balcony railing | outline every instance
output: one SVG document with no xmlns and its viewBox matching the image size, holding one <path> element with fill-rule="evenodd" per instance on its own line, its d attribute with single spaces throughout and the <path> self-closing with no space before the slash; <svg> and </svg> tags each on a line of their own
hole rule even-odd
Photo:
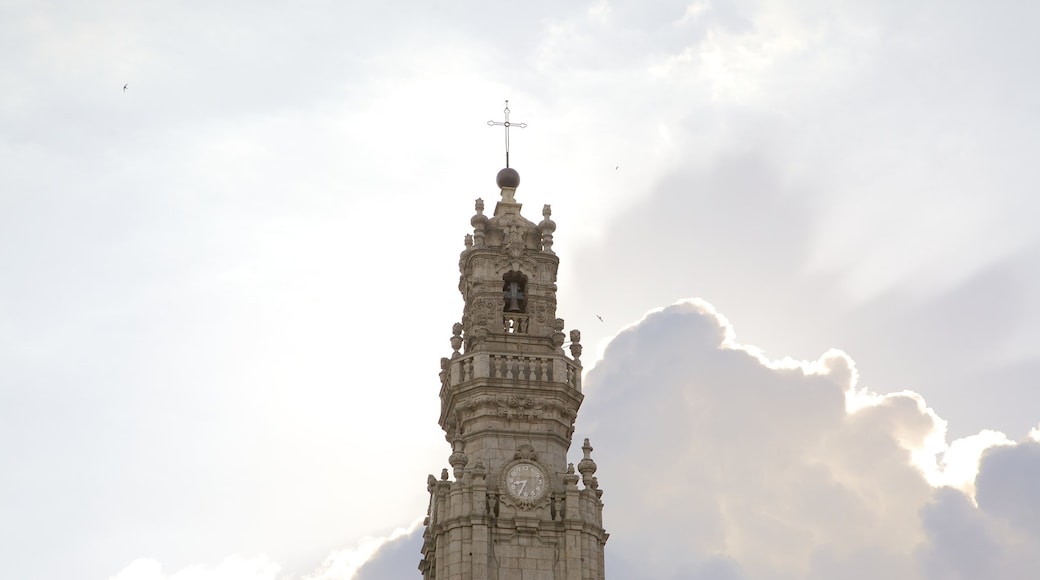
<svg viewBox="0 0 1040 580">
<path fill-rule="evenodd" d="M 451 363 L 448 380 L 450 387 L 478 378 L 503 379 L 524 381 L 561 382 L 580 391 L 580 368 L 573 362 L 561 356 L 556 357 L 500 354 L 482 352 L 478 352 L 457 357 Z"/>
</svg>

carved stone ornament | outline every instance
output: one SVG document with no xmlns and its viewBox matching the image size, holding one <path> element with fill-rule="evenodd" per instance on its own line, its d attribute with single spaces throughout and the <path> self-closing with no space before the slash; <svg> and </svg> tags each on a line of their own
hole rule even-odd
<svg viewBox="0 0 1040 580">
<path fill-rule="evenodd" d="M 465 465 L 467 464 L 469 460 L 467 455 L 463 451 L 464 445 L 461 436 L 457 435 L 453 442 L 453 452 L 449 457 L 449 463 L 453 469 L 453 474 L 456 480 L 461 479 Z"/>
<path fill-rule="evenodd" d="M 547 323 L 549 318 L 549 308 L 547 304 L 542 303 L 537 305 L 535 309 L 535 314 L 537 322 L 543 324 Z"/>
<path fill-rule="evenodd" d="M 463 344 L 462 331 L 463 333 L 464 328 L 463 324 L 456 322 L 453 326 L 453 334 L 450 340 L 450 343 L 453 349 L 452 359 L 459 356 L 459 351 Z"/>
<path fill-rule="evenodd" d="M 448 358 L 442 357 L 440 361 L 440 369 L 439 376 L 442 388 L 445 389 L 448 387 L 448 377 L 450 360 Z"/>
<path fill-rule="evenodd" d="M 510 256 L 500 255 L 495 257 L 492 264 L 497 276 L 501 276 L 511 271 L 520 272 L 532 278 L 536 278 L 539 271 L 538 263 L 534 260 L 527 256 Z"/>
<path fill-rule="evenodd" d="M 537 453 L 531 445 L 527 444 L 522 444 L 514 454 L 513 459 L 518 460 L 537 460 Z"/>
<path fill-rule="evenodd" d="M 486 336 L 488 327 L 495 324 L 498 320 L 502 307 L 498 300 L 491 298 L 475 298 L 471 303 L 467 313 L 464 316 L 464 322 L 468 322 L 473 332 L 476 336 Z"/>
<path fill-rule="evenodd" d="M 543 418 L 548 402 L 545 398 L 522 395 L 499 395 L 497 399 L 497 414 L 510 420 L 517 419 L 526 419 L 530 420 Z"/>
<path fill-rule="evenodd" d="M 527 231 L 531 229 L 530 225 L 518 215 L 514 214 L 506 214 L 498 218 L 497 226 L 501 227 L 503 234 L 505 249 L 510 256 L 517 258 L 524 254 L 527 249 L 524 238 Z"/>
<path fill-rule="evenodd" d="M 456 405 L 457 412 L 470 413 L 482 408 L 487 408 L 495 415 L 511 420 L 536 420 L 549 417 L 550 413 L 555 412 L 563 419 L 572 423 L 577 415 L 574 410 L 554 399 L 524 395 L 515 395 L 499 394 L 497 395 L 479 395 L 460 402 Z"/>
</svg>

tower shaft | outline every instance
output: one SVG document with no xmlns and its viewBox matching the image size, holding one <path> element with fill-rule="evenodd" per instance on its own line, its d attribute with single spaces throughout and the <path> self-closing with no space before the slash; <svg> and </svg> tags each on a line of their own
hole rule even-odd
<svg viewBox="0 0 1040 580">
<path fill-rule="evenodd" d="M 524 218 L 514 194 L 520 177 L 509 167 L 498 174 L 501 197 L 491 217 L 485 216 L 483 201 L 478 199 L 460 262 L 460 291 L 465 302 L 461 322 L 454 324 L 451 355 L 441 360 L 439 423 L 452 447 L 448 469 L 428 478 L 430 501 L 420 565 L 424 580 L 600 580 L 604 579 L 603 548 L 608 536 L 602 526 L 602 500 L 587 439 L 577 473 L 567 457 L 581 400 L 580 332 L 570 331 L 569 357 L 565 350 L 564 320 L 556 317 L 556 278 L 559 261 L 552 249 L 554 226 L 549 205 L 543 207 L 543 219 L 538 225 Z"/>
</svg>

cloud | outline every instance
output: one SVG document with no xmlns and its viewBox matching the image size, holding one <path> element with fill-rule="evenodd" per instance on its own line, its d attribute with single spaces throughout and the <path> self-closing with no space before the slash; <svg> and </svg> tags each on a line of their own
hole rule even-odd
<svg viewBox="0 0 1040 580">
<path fill-rule="evenodd" d="M 399 528 L 385 536 L 363 538 L 355 546 L 331 552 L 314 572 L 302 576 L 300 580 L 378 580 L 413 576 L 417 575 L 418 556 L 422 538 L 422 518 L 418 518 L 405 528 Z M 189 566 L 167 575 L 162 573 L 162 564 L 155 559 L 143 558 L 134 561 L 109 580 L 290 580 L 297 577 L 280 575 L 281 567 L 271 562 L 266 557 L 246 558 L 237 555 L 227 558 L 214 568 L 201 565 Z"/>
<path fill-rule="evenodd" d="M 739 344 L 732 326 L 705 301 L 689 300 L 652 312 L 615 336 L 585 380 L 586 398 L 575 433 L 592 436 L 606 508 L 608 574 L 621 578 L 727 580 L 844 578 L 848 579 L 943 580 L 995 577 L 1006 579 L 1029 578 L 1040 558 L 1039 518 L 1040 444 L 1032 440 L 1016 444 L 993 430 L 946 442 L 946 424 L 919 394 L 909 391 L 880 394 L 859 386 L 857 368 L 849 355 L 832 349 L 815 361 L 771 360 L 757 349 Z M 422 529 L 383 546 L 357 579 L 403 577 L 413 572 Z"/>
<path fill-rule="evenodd" d="M 423 539 L 424 526 L 418 525 L 412 527 L 406 535 L 396 537 L 383 544 L 359 569 L 353 580 L 384 580 L 401 578 L 418 577 L 418 566 Z"/>
<path fill-rule="evenodd" d="M 932 502 L 922 510 L 922 518 L 929 537 L 917 554 L 928 580 L 965 580 L 981 578 L 1021 579 L 1034 578 L 1040 566 L 1040 527 L 1037 513 L 1040 502 L 1040 444 L 1028 439 L 1020 444 L 995 447 L 983 453 L 977 480 L 977 507 L 968 498 L 949 489 L 938 490 Z"/>
<path fill-rule="evenodd" d="M 857 578 L 938 579 L 951 570 L 1000 570 L 1002 578 L 1025 578 L 1022 556 L 1040 548 L 1023 505 L 1039 505 L 1027 482 L 1034 481 L 1034 442 L 1014 446 L 992 432 L 946 445 L 945 425 L 915 392 L 879 395 L 859 387 L 852 358 L 831 350 L 815 362 L 769 361 L 754 349 L 739 346 L 728 322 L 703 301 L 686 301 L 652 313 L 616 336 L 586 380 L 587 401 L 577 427 L 592 437 L 606 504 L 605 519 L 609 532 L 608 569 L 635 570 L 660 578 L 684 578 L 722 557 L 728 572 L 750 578 Z M 963 472 L 983 454 L 976 509 Z M 957 464 L 955 480 L 970 492 L 932 486 L 927 475 L 943 474 Z M 1006 545 L 1022 547 L 1004 553 Z"/>
<path fill-rule="evenodd" d="M 1040 541 L 1040 442 L 1030 439 L 1015 446 L 1003 446 L 987 450 L 981 459 L 979 476 L 977 480 L 977 499 L 980 509 L 992 516 L 1006 522 L 1009 526 Z"/>
<path fill-rule="evenodd" d="M 314 574 L 304 576 L 303 580 L 361 580 L 377 576 L 381 578 L 401 578 L 418 575 L 419 546 L 414 545 L 417 537 L 421 544 L 423 517 L 419 517 L 406 528 L 398 528 L 387 536 L 365 538 L 354 548 L 333 552 Z M 380 575 L 387 565 L 387 558 L 392 569 L 400 569 L 398 574 Z M 409 558 L 400 558 L 402 553 L 413 547 Z"/>
<path fill-rule="evenodd" d="M 606 508 L 608 574 L 620 578 L 651 577 L 667 580 L 868 579 L 882 577 L 894 580 L 1027 579 L 1040 563 L 1040 443 L 1032 439 L 1016 444 L 993 430 L 947 443 L 945 422 L 913 391 L 878 394 L 859 385 L 857 368 L 849 355 L 833 349 L 814 361 L 772 360 L 756 348 L 740 344 L 732 325 L 707 302 L 691 299 L 652 312 L 615 336 L 585 381 L 586 400 L 575 433 L 591 436 Z M 351 549 L 333 552 L 307 580 L 375 580 L 415 576 L 423 530 L 421 518 L 383 537 L 367 538 Z M 232 558 L 213 569 L 189 568 L 164 578 L 156 561 L 138 560 L 111 580 L 274 580 L 279 568 L 264 561 Z"/>
<path fill-rule="evenodd" d="M 263 557 L 253 558 L 245 558 L 236 555 L 228 558 L 215 567 L 208 567 L 200 565 L 187 567 L 169 575 L 163 575 L 160 562 L 152 559 L 137 559 L 109 580 L 275 580 L 281 568 Z"/>
<path fill-rule="evenodd" d="M 753 0 L 551 3 L 543 0 L 504 8 L 473 2 L 412 3 L 405 9 L 341 3 L 136 7 L 115 3 L 20 3 L 0 25 L 1 60 L 0 259 L 4 273 L 0 316 L 1 452 L 12 475 L 0 483 L 0 537 L 10 540 L 14 577 L 102 576 L 145 553 L 172 569 L 237 553 L 268 555 L 292 571 L 309 570 L 323 555 L 389 523 L 406 522 L 423 504 L 421 478 L 444 447 L 436 426 L 435 367 L 458 307 L 454 260 L 470 202 L 487 191 L 501 160 L 500 135 L 483 126 L 510 97 L 516 117 L 532 124 L 513 144 L 529 208 L 553 202 L 561 257 L 560 311 L 595 343 L 595 332 L 696 291 L 730 314 L 746 340 L 773 351 L 811 359 L 835 343 L 856 356 L 863 385 L 883 394 L 911 388 L 928 400 L 898 394 L 858 413 L 864 438 L 886 432 L 920 464 L 946 445 L 932 407 L 959 436 L 990 427 L 1016 436 L 1034 424 L 1040 359 L 1040 270 L 1034 169 L 1037 146 L 1036 5 L 993 8 L 970 2 L 815 3 Z M 980 454 L 1001 436 L 955 441 L 926 479 L 952 481 L 967 492 Z M 876 546 L 855 550 L 819 549 L 812 564 L 820 570 L 856 558 L 859 570 L 890 569 L 889 558 Z M 827 392 L 806 399 L 832 422 L 806 426 L 827 433 L 851 429 Z M 740 559 L 722 557 L 683 572 L 713 574 Z M 411 345 L 405 365 L 397 347 L 404 331 Z M 396 368 L 395 388 L 382 388 L 386 368 Z M 760 437 L 769 417 L 742 428 Z M 403 307 L 421 296 L 423 314 Z"/>
</svg>

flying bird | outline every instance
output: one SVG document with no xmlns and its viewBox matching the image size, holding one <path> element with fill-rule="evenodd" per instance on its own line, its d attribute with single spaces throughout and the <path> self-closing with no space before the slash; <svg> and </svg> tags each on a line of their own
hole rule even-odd
<svg viewBox="0 0 1040 580">
<path fill-rule="evenodd" d="M 128 83 L 126 83 L 126 85 L 125 83 L 122 89 L 125 93 L 128 87 Z"/>
<path fill-rule="evenodd" d="M 600 321 L 600 322 L 604 322 L 603 318 L 599 315 L 597 313 L 596 316 Z"/>
</svg>

